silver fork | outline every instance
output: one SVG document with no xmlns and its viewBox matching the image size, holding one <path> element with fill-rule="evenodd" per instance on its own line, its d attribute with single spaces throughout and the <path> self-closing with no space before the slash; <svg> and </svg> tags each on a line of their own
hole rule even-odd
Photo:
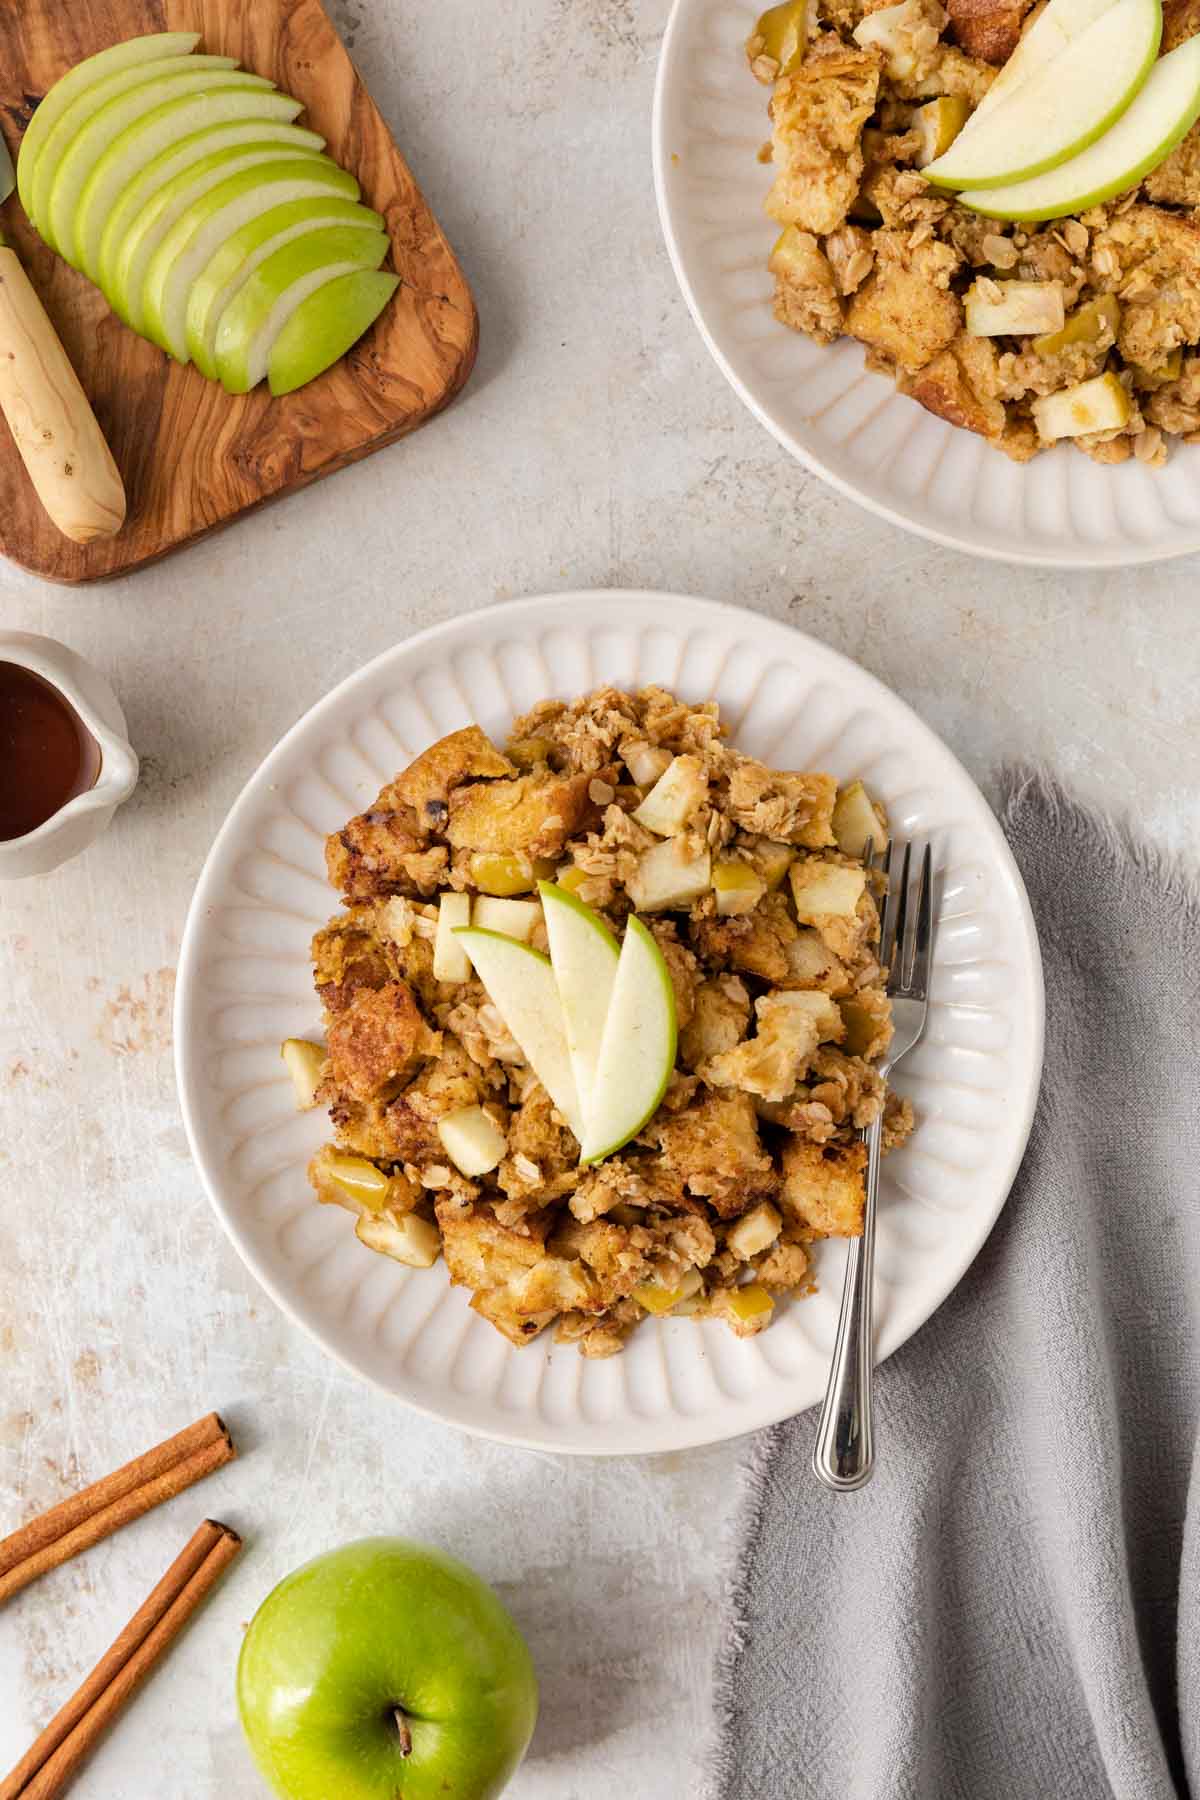
<svg viewBox="0 0 1200 1800">
<path fill-rule="evenodd" d="M 882 1113 L 862 1134 L 868 1147 L 865 1205 L 862 1236 L 850 1239 L 843 1294 L 831 1369 L 812 1457 L 813 1472 L 826 1486 L 844 1492 L 865 1485 L 873 1470 L 872 1395 L 873 1329 L 872 1325 L 875 1230 L 882 1141 Z M 930 846 L 905 845 L 899 880 L 893 878 L 898 847 L 890 845 L 885 866 L 886 889 L 880 932 L 880 960 L 888 969 L 887 991 L 892 1003 L 893 1038 L 878 1070 L 884 1078 L 920 1039 L 925 1028 L 932 940 L 932 863 Z M 919 862 L 915 896 L 910 876 L 915 862 Z M 873 845 L 867 844 L 865 861 L 873 867 Z"/>
</svg>

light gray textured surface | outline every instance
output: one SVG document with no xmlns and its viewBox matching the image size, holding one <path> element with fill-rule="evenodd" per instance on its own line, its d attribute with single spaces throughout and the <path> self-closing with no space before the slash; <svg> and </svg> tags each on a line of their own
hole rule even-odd
<svg viewBox="0 0 1200 1800">
<path fill-rule="evenodd" d="M 639 1466 L 568 1464 L 470 1442 L 351 1383 L 275 1313 L 220 1238 L 187 1160 L 169 1066 L 170 991 L 185 907 L 207 845 L 243 781 L 285 728 L 339 678 L 416 626 L 505 597 L 574 585 L 645 585 L 708 594 L 791 620 L 860 660 L 908 699 L 983 779 L 1006 751 L 1046 757 L 1087 795 L 1135 808 L 1166 842 L 1194 841 L 1200 825 L 1200 654 L 1193 563 L 1107 577 L 1016 573 L 937 550 L 873 520 L 795 467 L 731 397 L 688 320 L 659 240 L 649 169 L 648 119 L 662 0 L 525 0 L 509 7 L 360 0 L 334 12 L 475 285 L 484 332 L 477 374 L 457 407 L 412 440 L 126 583 L 70 593 L 0 566 L 0 623 L 63 638 L 112 675 L 143 759 L 143 784 L 104 842 L 54 877 L 0 889 L 0 1174 L 6 1198 L 0 1277 L 0 1520 L 19 1519 L 214 1405 L 227 1409 L 248 1452 L 241 1465 L 26 1593 L 0 1617 L 0 1763 L 13 1758 L 129 1614 L 203 1511 L 230 1517 L 254 1542 L 232 1581 L 115 1733 L 76 1791 L 87 1800 L 254 1800 L 230 1700 L 238 1627 L 275 1576 L 327 1543 L 391 1526 L 436 1538 L 497 1580 L 527 1629 L 544 1673 L 544 1719 L 514 1800 L 600 1800 L 616 1791 L 687 1800 L 697 1791 L 692 1756 L 705 1725 L 722 1523 L 734 1499 L 735 1446 Z"/>
</svg>

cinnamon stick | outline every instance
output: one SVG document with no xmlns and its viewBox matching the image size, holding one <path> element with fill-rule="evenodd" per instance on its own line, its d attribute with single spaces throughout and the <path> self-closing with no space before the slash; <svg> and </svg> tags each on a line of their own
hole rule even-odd
<svg viewBox="0 0 1200 1800">
<path fill-rule="evenodd" d="M 213 1413 L 56 1506 L 0 1542 L 0 1605 L 41 1574 L 58 1566 L 233 1459 L 236 1452 L 227 1428 L 217 1414 Z"/>
<path fill-rule="evenodd" d="M 0 1800 L 56 1800 L 87 1756 L 220 1577 L 241 1546 L 239 1534 L 219 1522 L 206 1520 L 94 1669 L 0 1786 Z"/>
</svg>

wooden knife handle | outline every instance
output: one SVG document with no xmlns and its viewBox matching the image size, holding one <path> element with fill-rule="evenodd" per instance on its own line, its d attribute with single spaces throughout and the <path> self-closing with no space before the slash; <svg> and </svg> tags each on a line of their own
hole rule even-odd
<svg viewBox="0 0 1200 1800">
<path fill-rule="evenodd" d="M 122 480 L 88 400 L 54 328 L 13 249 L 0 246 L 0 405 L 42 505 L 58 529 L 68 538 L 80 544 L 119 532 L 125 519 L 126 501 Z"/>
</svg>

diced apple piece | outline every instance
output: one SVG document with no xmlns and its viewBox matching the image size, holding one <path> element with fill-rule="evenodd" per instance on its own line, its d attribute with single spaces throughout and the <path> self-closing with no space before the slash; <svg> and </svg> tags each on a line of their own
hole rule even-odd
<svg viewBox="0 0 1200 1800">
<path fill-rule="evenodd" d="M 1092 379 L 1034 400 L 1031 408 L 1040 438 L 1048 444 L 1058 440 L 1122 427 L 1129 419 L 1132 409 L 1130 398 L 1116 374 L 1109 372 Z"/>
<path fill-rule="evenodd" d="M 803 984 L 804 990 L 821 988 L 825 991 L 844 991 L 849 982 L 839 959 L 833 954 L 815 929 L 803 926 L 796 938 L 785 947 L 791 980 Z"/>
<path fill-rule="evenodd" d="M 789 871 L 797 920 L 802 924 L 812 924 L 826 916 L 853 916 L 866 886 L 866 873 L 864 869 L 828 863 L 814 859 L 795 862 Z"/>
<path fill-rule="evenodd" d="M 293 1085 L 298 1110 L 312 1110 L 317 1104 L 317 1090 L 323 1074 L 327 1053 L 322 1045 L 303 1039 L 289 1038 L 282 1043 L 281 1054 Z"/>
<path fill-rule="evenodd" d="M 680 755 L 673 758 L 670 764 L 632 816 L 638 824 L 662 837 L 674 836 L 683 830 L 691 817 L 707 798 L 707 776 L 699 760 L 690 755 Z"/>
<path fill-rule="evenodd" d="M 386 1255 L 410 1268 L 428 1268 L 437 1260 L 441 1248 L 439 1231 L 433 1223 L 417 1214 L 409 1213 L 397 1219 L 387 1214 L 360 1217 L 355 1227 L 356 1236 L 369 1248 Z"/>
<path fill-rule="evenodd" d="M 811 234 L 801 232 L 796 225 L 786 225 L 774 242 L 768 261 L 768 268 L 771 273 L 786 278 L 794 275 L 803 283 L 811 271 L 813 255 Z"/>
<path fill-rule="evenodd" d="M 1032 347 L 1038 355 L 1053 355 L 1068 347 L 1078 344 L 1094 344 L 1099 342 L 1106 324 L 1110 329 L 1114 341 L 1119 331 L 1121 311 L 1116 295 L 1104 294 L 1074 309 L 1060 330 L 1035 338 Z"/>
<path fill-rule="evenodd" d="M 781 886 L 792 863 L 796 860 L 797 852 L 792 846 L 766 839 L 759 839 L 752 852 L 753 863 L 762 875 L 768 892 L 774 892 Z"/>
<path fill-rule="evenodd" d="M 746 1214 L 727 1232 L 726 1245 L 744 1262 L 769 1247 L 779 1237 L 782 1227 L 781 1215 L 769 1201 L 763 1201 Z"/>
<path fill-rule="evenodd" d="M 766 1288 L 756 1281 L 724 1291 L 723 1308 L 728 1323 L 738 1337 L 751 1337 L 766 1328 L 773 1314 L 774 1302 Z"/>
<path fill-rule="evenodd" d="M 1062 285 L 1058 282 L 996 281 L 983 282 L 977 279 L 967 291 L 964 302 L 966 330 L 972 336 L 1025 335 L 1031 333 L 1055 332 L 1062 329 L 1065 317 Z M 1000 290 L 1000 298 L 994 298 L 988 290 Z"/>
<path fill-rule="evenodd" d="M 632 1291 L 632 1298 L 648 1312 L 657 1316 L 669 1314 L 678 1306 L 698 1293 L 703 1284 L 699 1270 L 687 1269 L 676 1286 L 668 1287 L 653 1283 L 638 1284 Z"/>
<path fill-rule="evenodd" d="M 889 5 L 870 13 L 853 28 L 852 36 L 861 47 L 879 49 L 885 56 L 885 71 L 892 80 L 903 81 L 915 74 L 917 63 L 916 41 L 914 37 L 925 25 L 925 15 L 919 0 L 901 0 L 900 4 Z"/>
<path fill-rule="evenodd" d="M 889 840 L 887 829 L 861 781 L 856 779 L 839 792 L 832 814 L 833 830 L 838 847 L 845 855 L 863 857 L 869 842 L 876 856 L 885 849 Z"/>
<path fill-rule="evenodd" d="M 555 878 L 556 884 L 569 894 L 577 895 L 579 890 L 590 878 L 585 870 L 573 863 L 560 870 Z"/>
<path fill-rule="evenodd" d="M 712 865 L 712 881 L 718 915 L 723 917 L 732 916 L 752 911 L 766 891 L 766 882 L 750 863 L 732 857 L 720 858 Z"/>
<path fill-rule="evenodd" d="M 657 782 L 672 761 L 671 752 L 659 746 L 653 746 L 643 741 L 630 741 L 622 746 L 621 756 L 635 785 L 642 789 L 649 789 Z"/>
<path fill-rule="evenodd" d="M 454 935 L 455 931 L 471 924 L 471 900 L 469 894 L 445 893 L 440 896 L 436 936 L 434 946 L 433 974 L 437 981 L 464 982 L 471 977 L 471 964 L 464 948 Z"/>
<path fill-rule="evenodd" d="M 438 1135 L 447 1155 L 456 1168 L 466 1177 L 473 1178 L 486 1173 L 498 1166 L 507 1148 L 507 1138 L 481 1105 L 470 1105 L 444 1115 L 437 1122 Z"/>
<path fill-rule="evenodd" d="M 1178 379 L 1181 373 L 1183 355 L 1182 346 L 1175 346 L 1162 363 L 1152 368 L 1136 363 L 1126 364 L 1132 375 L 1135 388 L 1152 391 Z"/>
<path fill-rule="evenodd" d="M 542 915 L 542 908 L 534 901 L 496 897 L 483 895 L 475 901 L 471 922 L 480 928 L 497 932 L 523 942 L 529 942 L 535 927 Z M 464 924 L 466 920 L 458 920 L 455 924 Z"/>
<path fill-rule="evenodd" d="M 366 1158 L 329 1149 L 321 1156 L 322 1171 L 346 1196 L 344 1203 L 353 1211 L 379 1212 L 385 1206 L 391 1185 L 389 1176 Z"/>
<path fill-rule="evenodd" d="M 469 870 L 471 883 L 483 893 L 500 897 L 509 897 L 530 892 L 540 880 L 553 878 L 556 864 L 546 859 L 533 859 L 513 853 L 491 853 L 481 852 L 471 856 Z"/>
<path fill-rule="evenodd" d="M 786 998 L 792 1010 L 808 1013 L 817 1028 L 820 1042 L 840 1042 L 845 1034 L 845 1025 L 840 1008 L 826 992 L 817 990 L 792 990 L 787 992 Z"/>
<path fill-rule="evenodd" d="M 711 857 L 707 851 L 689 857 L 675 840 L 668 839 L 643 854 L 633 875 L 627 884 L 629 894 L 639 912 L 651 912 L 689 905 L 711 886 Z"/>
<path fill-rule="evenodd" d="M 298 390 L 338 362 L 373 326 L 400 285 L 400 276 L 382 270 L 354 269 L 322 284 L 316 291 L 301 299 L 292 315 L 282 327 L 269 354 L 266 373 L 271 394 L 277 398 Z"/>
<path fill-rule="evenodd" d="M 649 1313 L 656 1316 L 665 1316 L 683 1295 L 678 1289 L 659 1286 L 651 1283 L 640 1283 L 632 1289 L 631 1297 Z"/>
<path fill-rule="evenodd" d="M 844 1047 L 847 1053 L 874 1059 L 881 1055 L 891 1041 L 890 1003 L 886 996 L 875 990 L 864 995 L 847 997 L 839 1003 L 845 1030 Z"/>
<path fill-rule="evenodd" d="M 969 115 L 968 103 L 960 96 L 941 96 L 920 107 L 913 122 L 921 134 L 922 144 L 916 158 L 916 167 L 923 168 L 946 151 L 962 129 Z"/>
<path fill-rule="evenodd" d="M 510 738 L 505 747 L 505 753 L 511 762 L 520 770 L 531 771 L 540 764 L 548 762 L 555 748 L 554 740 L 536 735 L 528 738 Z"/>
<path fill-rule="evenodd" d="M 762 13 L 746 42 L 745 49 L 750 66 L 757 79 L 768 85 L 783 76 L 793 73 L 803 59 L 808 39 L 807 24 L 808 0 L 783 0 Z"/>
</svg>

